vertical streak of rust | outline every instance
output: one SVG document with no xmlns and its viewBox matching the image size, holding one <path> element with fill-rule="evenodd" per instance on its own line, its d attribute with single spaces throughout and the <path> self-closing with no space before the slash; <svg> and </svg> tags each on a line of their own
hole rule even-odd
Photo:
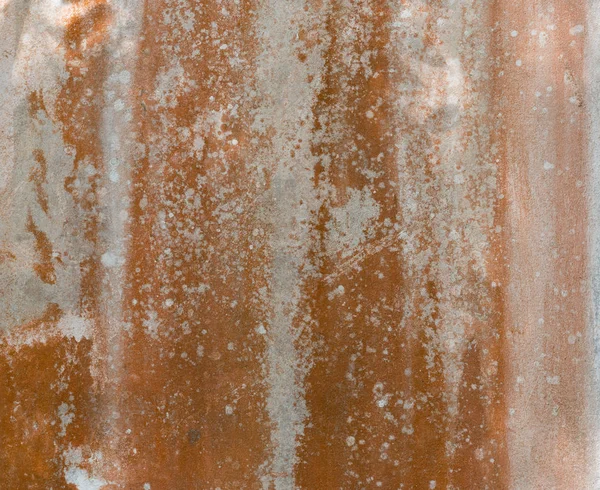
<svg viewBox="0 0 600 490">
<path fill-rule="evenodd" d="M 262 167 L 249 164 L 259 141 L 252 132 L 252 115 L 255 105 L 251 74 L 255 48 L 252 43 L 255 5 L 247 0 L 218 9 L 210 2 L 189 2 L 187 14 L 176 1 L 146 2 L 134 86 L 137 103 L 134 112 L 139 152 L 133 159 L 130 240 L 126 268 L 125 314 L 131 328 L 124 344 L 122 426 L 125 433 L 126 486 L 168 488 L 175 482 L 182 488 L 258 488 L 258 466 L 264 461 L 268 434 L 264 420 L 261 359 L 264 343 L 258 327 L 266 322 L 260 295 L 267 283 L 261 268 L 264 261 L 264 233 L 260 212 L 265 184 Z"/>
</svg>

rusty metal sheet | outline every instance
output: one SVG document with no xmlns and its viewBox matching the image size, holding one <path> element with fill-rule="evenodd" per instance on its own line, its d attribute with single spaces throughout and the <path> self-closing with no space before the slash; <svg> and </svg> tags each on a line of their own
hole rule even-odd
<svg viewBox="0 0 600 490">
<path fill-rule="evenodd" d="M 600 489 L 599 401 L 600 343 L 600 4 L 596 1 L 492 0 L 0 0 L 0 489 L 142 490 L 233 489 Z"/>
</svg>

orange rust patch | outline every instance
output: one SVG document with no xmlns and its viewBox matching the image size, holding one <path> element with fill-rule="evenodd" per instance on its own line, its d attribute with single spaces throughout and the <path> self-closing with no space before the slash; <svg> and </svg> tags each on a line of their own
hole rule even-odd
<svg viewBox="0 0 600 490">
<path fill-rule="evenodd" d="M 42 281 L 48 284 L 54 284 L 56 280 L 56 276 L 53 262 L 52 251 L 52 245 L 46 234 L 37 227 L 30 212 L 27 219 L 27 230 L 34 235 L 36 243 L 36 249 L 40 261 L 33 266 L 34 269 Z"/>
<path fill-rule="evenodd" d="M 46 181 L 47 171 L 47 164 L 42 150 L 34 150 L 34 158 L 38 166 L 32 170 L 30 177 L 30 181 L 34 182 L 35 186 L 36 196 L 39 204 L 44 213 L 48 214 L 48 198 L 47 193 L 44 188 L 44 185 Z"/>
</svg>

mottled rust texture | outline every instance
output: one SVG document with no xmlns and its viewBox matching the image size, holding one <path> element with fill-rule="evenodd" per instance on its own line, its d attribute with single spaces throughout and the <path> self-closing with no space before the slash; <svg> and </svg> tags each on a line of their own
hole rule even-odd
<svg viewBox="0 0 600 490">
<path fill-rule="evenodd" d="M 232 489 L 600 489 L 598 338 L 597 238 L 600 228 L 597 135 L 600 108 L 597 69 L 600 10 L 593 2 L 522 0 L 0 0 L 0 489 L 143 490 Z"/>
</svg>

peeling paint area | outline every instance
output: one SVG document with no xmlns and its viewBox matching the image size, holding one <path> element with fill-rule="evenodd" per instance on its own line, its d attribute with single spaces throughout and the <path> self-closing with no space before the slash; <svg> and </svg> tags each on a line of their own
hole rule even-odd
<svg viewBox="0 0 600 490">
<path fill-rule="evenodd" d="M 598 6 L 593 2 L 447 0 L 0 0 L 0 313 L 0 488 L 93 490 L 126 489 L 581 489 L 600 489 L 598 205 L 599 52 Z"/>
</svg>

